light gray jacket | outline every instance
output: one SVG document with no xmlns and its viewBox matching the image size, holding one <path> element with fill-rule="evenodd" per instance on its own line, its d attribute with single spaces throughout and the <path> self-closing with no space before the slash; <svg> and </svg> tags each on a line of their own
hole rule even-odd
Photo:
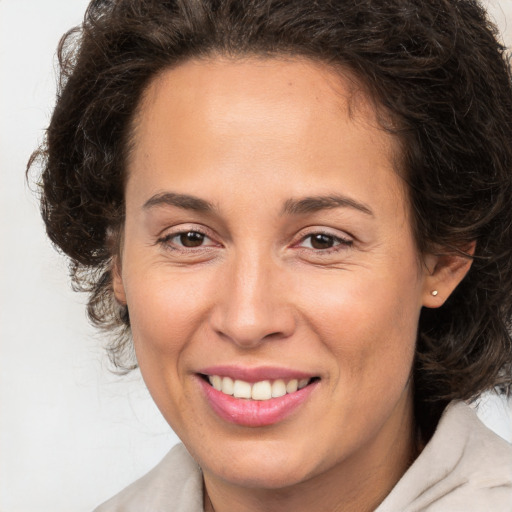
<svg viewBox="0 0 512 512">
<path fill-rule="evenodd" d="M 512 512 L 512 446 L 484 426 L 470 407 L 460 401 L 449 404 L 443 415 L 433 437 L 419 456 L 375 512 Z M 177 444 L 154 469 L 98 508 L 94 512 L 203 512 L 202 472 L 182 444 Z"/>
</svg>

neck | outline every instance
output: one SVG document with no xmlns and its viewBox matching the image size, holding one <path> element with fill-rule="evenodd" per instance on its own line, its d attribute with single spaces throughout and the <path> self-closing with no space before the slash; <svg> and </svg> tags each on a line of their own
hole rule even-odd
<svg viewBox="0 0 512 512">
<path fill-rule="evenodd" d="M 418 455 L 418 448 L 413 416 L 412 399 L 407 401 L 403 414 L 396 415 L 402 420 L 390 425 L 385 425 L 373 441 L 333 467 L 297 484 L 284 488 L 265 489 L 239 486 L 219 479 L 207 472 L 204 473 L 205 487 L 205 512 L 290 512 L 308 512 L 312 510 L 322 510 L 328 512 L 372 512 L 384 499 Z"/>
</svg>

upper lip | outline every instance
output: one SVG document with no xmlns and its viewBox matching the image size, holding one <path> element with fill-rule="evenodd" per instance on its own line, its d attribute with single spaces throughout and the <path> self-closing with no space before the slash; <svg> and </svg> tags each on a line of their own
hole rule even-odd
<svg viewBox="0 0 512 512">
<path fill-rule="evenodd" d="M 208 376 L 218 375 L 224 377 L 229 377 L 234 380 L 242 380 L 251 383 L 267 380 L 273 380 L 282 379 L 284 380 L 312 378 L 317 375 L 306 372 L 287 368 L 272 366 L 246 367 L 234 365 L 218 365 L 206 367 L 198 371 L 198 373 Z"/>
</svg>

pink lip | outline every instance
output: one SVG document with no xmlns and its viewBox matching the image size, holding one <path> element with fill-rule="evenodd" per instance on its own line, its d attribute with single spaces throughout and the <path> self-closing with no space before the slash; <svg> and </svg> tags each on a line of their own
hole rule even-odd
<svg viewBox="0 0 512 512">
<path fill-rule="evenodd" d="M 198 373 L 209 376 L 217 375 L 230 377 L 234 380 L 243 380 L 247 382 L 252 383 L 264 380 L 274 380 L 281 379 L 286 380 L 297 379 L 297 380 L 314 377 L 315 375 L 289 369 L 276 367 L 267 366 L 251 368 L 227 365 L 223 366 L 213 366 L 201 369 Z"/>
<path fill-rule="evenodd" d="M 262 401 L 234 398 L 233 396 L 227 395 L 215 389 L 201 377 L 198 377 L 198 381 L 212 409 L 219 417 L 228 422 L 247 427 L 259 427 L 271 425 L 280 422 L 289 416 L 303 404 L 317 386 L 318 381 L 313 382 L 307 386 L 295 392 L 280 397 Z"/>
</svg>

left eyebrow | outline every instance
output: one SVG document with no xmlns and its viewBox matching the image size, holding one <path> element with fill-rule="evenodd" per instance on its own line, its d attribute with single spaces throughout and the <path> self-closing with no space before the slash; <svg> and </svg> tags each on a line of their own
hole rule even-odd
<svg viewBox="0 0 512 512">
<path fill-rule="evenodd" d="M 282 212 L 282 214 L 297 215 L 316 212 L 326 209 L 332 209 L 342 207 L 355 209 L 365 214 L 372 216 L 374 215 L 373 211 L 366 205 L 351 198 L 340 195 L 329 195 L 327 196 L 318 196 L 306 197 L 299 199 L 290 199 L 285 202 Z"/>
<path fill-rule="evenodd" d="M 211 212 L 217 209 L 209 202 L 203 199 L 191 195 L 168 192 L 154 195 L 143 204 L 143 209 L 149 209 L 161 206 L 172 206 L 188 210 L 193 210 L 203 212 Z"/>
</svg>

